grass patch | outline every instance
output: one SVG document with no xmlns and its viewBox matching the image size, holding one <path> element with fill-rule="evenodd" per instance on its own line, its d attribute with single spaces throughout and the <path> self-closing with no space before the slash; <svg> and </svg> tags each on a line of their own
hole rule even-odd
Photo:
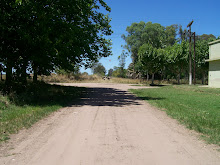
<svg viewBox="0 0 220 165">
<path fill-rule="evenodd" d="M 4 141 L 8 139 L 10 134 L 18 132 L 20 129 L 29 127 L 33 124 L 46 116 L 62 107 L 70 105 L 75 100 L 81 96 L 85 92 L 85 88 L 75 87 L 60 86 L 56 85 L 51 85 L 43 83 L 39 83 L 37 84 L 29 84 L 25 89 L 21 87 L 20 90 L 18 87 L 17 91 L 7 96 L 0 95 L 0 141 Z"/>
<path fill-rule="evenodd" d="M 166 110 L 167 114 L 176 119 L 181 123 L 186 125 L 190 129 L 192 129 L 203 134 L 204 138 L 210 143 L 216 144 L 220 146 L 220 89 L 203 88 L 196 86 L 191 86 L 183 85 L 179 86 L 175 85 L 173 86 L 166 86 L 158 88 L 148 89 L 140 89 L 142 90 L 134 89 L 129 90 L 141 98 L 158 107 Z"/>
</svg>

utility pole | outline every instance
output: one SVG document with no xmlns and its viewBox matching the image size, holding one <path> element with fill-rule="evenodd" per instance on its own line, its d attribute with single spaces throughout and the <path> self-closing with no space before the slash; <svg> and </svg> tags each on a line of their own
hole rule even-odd
<svg viewBox="0 0 220 165">
<path fill-rule="evenodd" d="M 194 41 L 194 85 L 196 85 L 196 52 L 195 51 L 196 51 L 195 47 L 196 39 L 195 35 L 196 37 L 195 32 L 193 32 Z"/>
<path fill-rule="evenodd" d="M 194 21 L 193 20 L 186 26 L 190 29 L 188 30 L 189 34 L 189 85 L 192 85 L 192 63 L 191 48 L 191 26 Z"/>
</svg>

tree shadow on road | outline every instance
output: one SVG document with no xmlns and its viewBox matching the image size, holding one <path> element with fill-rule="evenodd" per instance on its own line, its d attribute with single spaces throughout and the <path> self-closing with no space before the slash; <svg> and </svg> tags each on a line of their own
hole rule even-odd
<svg viewBox="0 0 220 165">
<path fill-rule="evenodd" d="M 114 106 L 118 107 L 130 105 L 142 105 L 139 100 L 158 100 L 163 98 L 142 97 L 137 97 L 131 93 L 113 88 L 105 88 L 99 87 L 95 88 L 91 88 L 68 86 L 53 85 L 42 83 L 36 84 L 29 84 L 25 90 L 22 87 L 19 93 L 19 89 L 17 94 L 13 94 L 9 95 L 10 101 L 16 105 L 21 106 L 29 105 L 34 106 L 51 106 L 55 105 L 68 106 L 82 106 L 86 105 L 95 106 Z"/>
<path fill-rule="evenodd" d="M 118 107 L 130 105 L 143 105 L 138 101 L 142 98 L 138 98 L 136 97 L 132 94 L 126 91 L 124 91 L 112 88 L 87 88 L 87 94 L 82 98 L 80 99 L 82 100 L 74 105 L 83 106 L 83 105 L 98 106 L 114 106 Z M 150 98 L 144 98 L 142 99 L 146 100 L 150 100 L 163 99 L 161 98 L 152 98 L 148 97 Z"/>
<path fill-rule="evenodd" d="M 42 106 L 42 107 L 46 106 L 50 106 L 59 105 L 63 107 L 71 105 L 74 101 L 83 97 L 87 92 L 86 88 L 84 87 L 63 86 L 47 84 L 42 82 L 38 82 L 40 83 L 31 83 L 27 84 L 26 88 L 18 86 L 17 85 L 16 90 L 8 95 L 7 96 L 11 103 L 17 106 Z M 5 102 L 4 104 L 7 106 L 6 104 L 10 104 Z M 2 89 L 1 86 L 0 84 L 0 89 Z M 2 102 L 0 99 L 0 103 Z"/>
</svg>

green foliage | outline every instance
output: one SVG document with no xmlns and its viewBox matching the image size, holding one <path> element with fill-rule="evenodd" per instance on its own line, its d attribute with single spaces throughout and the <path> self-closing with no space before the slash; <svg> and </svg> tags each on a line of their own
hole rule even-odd
<svg viewBox="0 0 220 165">
<path fill-rule="evenodd" d="M 203 34 L 199 36 L 198 39 L 201 40 L 205 40 L 210 42 L 216 39 L 216 37 L 212 34 L 207 35 L 209 34 Z"/>
<path fill-rule="evenodd" d="M 123 50 L 121 55 L 118 57 L 119 61 L 119 69 L 118 67 L 119 71 L 119 75 L 117 77 L 125 78 L 126 76 L 126 74 L 125 63 L 126 65 L 125 61 L 128 54 L 129 53 L 125 52 L 125 50 Z"/>
<path fill-rule="evenodd" d="M 142 34 L 144 28 L 145 28 L 145 23 L 143 21 L 139 23 L 134 23 L 130 26 L 128 26 L 126 30 L 128 32 L 128 36 L 122 35 L 122 37 L 126 42 L 125 48 L 131 53 L 131 57 L 133 58 L 133 61 L 137 61 L 138 48 L 142 45 Z"/>
<path fill-rule="evenodd" d="M 1 33 L 0 38 L 2 44 L 0 46 L 0 60 L 6 67 L 7 81 L 8 83 L 12 81 L 12 68 L 14 68 L 14 79 L 19 80 L 25 80 L 27 76 L 27 70 L 34 73 L 34 77 L 37 78 L 37 75 L 48 75 L 56 69 L 74 70 L 73 64 L 84 65 L 88 66 L 91 62 L 96 61 L 101 57 L 106 57 L 111 55 L 110 47 L 111 43 L 110 40 L 105 39 L 104 36 L 112 34 L 109 16 L 100 12 L 100 7 L 103 7 L 106 11 L 110 12 L 111 10 L 103 0 L 80 1 L 78 0 L 62 0 L 53 1 L 49 0 L 39 1 L 32 0 L 24 1 L 1 0 L 0 5 L 0 29 Z"/>
<path fill-rule="evenodd" d="M 166 86 L 164 87 L 151 89 L 131 90 L 133 92 L 139 97 L 160 108 L 165 109 L 166 113 L 176 119 L 183 124 L 184 124 L 189 128 L 197 131 L 204 134 L 209 142 L 220 145 L 220 113 L 219 109 L 220 105 L 219 101 L 220 97 L 220 90 L 216 89 L 205 88 L 201 88 L 196 86 Z"/>
<path fill-rule="evenodd" d="M 76 75 L 80 74 L 80 67 L 77 65 L 73 66 L 75 65 L 72 65 L 72 69 L 71 70 L 57 69 L 54 71 L 58 74 L 67 75 Z"/>
<path fill-rule="evenodd" d="M 196 42 L 196 65 L 197 73 L 200 79 L 201 77 L 204 84 L 205 75 L 206 77 L 208 73 L 208 68 L 209 66 L 208 62 L 204 61 L 208 59 L 209 59 L 209 47 L 208 43 L 216 39 L 212 37 L 214 36 L 212 35 L 208 35 L 204 34 L 201 36 L 199 36 L 197 41 Z M 210 38 L 207 38 L 208 37 Z"/>
<path fill-rule="evenodd" d="M 121 67 L 116 67 L 115 65 L 113 72 L 112 71 L 112 76 L 115 77 L 125 78 L 126 76 L 127 70 Z"/>
<path fill-rule="evenodd" d="M 152 22 L 148 22 L 145 27 L 143 31 L 142 38 L 143 44 L 145 44 L 146 43 L 151 45 L 156 48 L 160 48 L 164 47 L 166 39 L 165 27 L 164 27 L 158 23 L 154 23 L 154 25 Z"/>
<path fill-rule="evenodd" d="M 187 38 L 187 29 L 182 30 L 184 29 L 182 29 L 182 25 L 179 25 L 179 33 L 178 31 L 179 39 L 178 40 L 181 44 L 181 42 L 186 40 Z"/>
<path fill-rule="evenodd" d="M 109 69 L 108 72 L 107 76 L 111 77 L 113 73 L 113 69 Z"/>
<path fill-rule="evenodd" d="M 204 40 L 198 40 L 196 43 L 196 58 L 197 56 L 196 60 L 197 66 L 200 72 L 205 71 L 203 70 L 208 70 L 208 63 L 204 61 L 207 59 L 209 59 L 209 50 L 208 41 Z"/>
<path fill-rule="evenodd" d="M 149 44 L 143 44 L 139 49 L 139 60 L 141 64 L 141 70 L 147 70 L 150 74 L 155 73 L 161 69 L 163 67 L 164 53 L 163 49 L 158 49 Z"/>
<path fill-rule="evenodd" d="M 120 74 L 119 67 L 114 67 L 114 69 L 112 75 L 114 77 L 120 77 Z"/>
<path fill-rule="evenodd" d="M 166 53 L 166 62 L 167 62 L 166 66 L 169 72 L 176 73 L 174 74 L 179 74 L 184 71 L 187 67 L 188 61 L 188 50 L 189 46 L 188 42 L 187 42 L 183 40 L 180 44 L 176 43 L 174 45 L 170 46 L 165 49 Z"/>
<path fill-rule="evenodd" d="M 174 45 L 177 39 L 176 38 L 177 33 L 178 25 L 174 24 L 175 25 L 167 26 L 165 31 L 166 37 L 167 46 L 171 46 Z"/>
<path fill-rule="evenodd" d="M 142 73 L 143 76 L 147 73 L 153 74 L 157 72 L 162 70 L 166 62 L 165 59 L 166 59 L 165 54 L 167 53 L 163 49 L 167 46 L 174 44 L 176 40 L 177 26 L 178 25 L 174 25 L 168 26 L 166 28 L 161 25 L 157 23 L 147 22 L 148 23 L 141 22 L 139 23 L 134 23 L 126 29 L 128 33 L 127 37 L 124 35 L 122 36 L 125 40 L 127 44 L 125 47 L 130 51 L 133 58 L 134 67 L 136 71 Z"/>
<path fill-rule="evenodd" d="M 148 24 L 142 21 L 139 23 L 134 23 L 130 26 L 128 26 L 126 30 L 128 32 L 128 36 L 122 35 L 122 38 L 126 41 L 127 45 L 125 45 L 125 49 L 126 47 L 130 53 L 131 51 L 131 55 L 133 59 L 133 62 L 137 62 L 138 60 L 138 51 L 140 47 L 144 44 L 150 44 L 155 47 L 158 48 L 160 48 L 164 46 L 164 41 L 166 40 L 165 27 L 164 27 L 157 23 L 148 22 Z"/>
<path fill-rule="evenodd" d="M 101 76 L 105 76 L 106 72 L 106 70 L 104 66 L 100 63 L 98 63 L 94 65 L 92 69 L 93 70 L 93 74 L 97 74 Z"/>
<path fill-rule="evenodd" d="M 178 79 L 178 83 L 180 83 L 181 75 L 187 78 L 187 75 L 183 75 L 188 72 L 189 50 L 189 44 L 187 41 L 187 33 L 186 29 L 183 30 L 181 25 L 176 25 L 176 24 L 165 27 L 157 23 L 147 22 L 148 23 L 141 22 L 139 23 L 134 23 L 126 29 L 128 33 L 127 35 L 122 35 L 122 37 L 126 42 L 125 48 L 130 52 L 133 59 L 133 70 L 129 68 L 129 73 L 134 75 L 141 73 L 142 77 L 149 77 L 149 74 L 151 74 L 153 79 L 155 74 L 160 75 L 161 79 L 162 78 L 174 77 Z M 205 62 L 205 59 L 208 59 L 208 42 L 216 39 L 214 35 L 211 34 L 209 35 L 204 34 L 196 37 L 196 52 L 197 78 L 201 78 L 205 79 L 205 75 L 207 75 L 208 67 L 208 63 Z M 192 56 L 193 54 L 193 45 L 192 47 Z M 179 38 L 177 38 L 177 34 L 179 34 Z"/>
</svg>

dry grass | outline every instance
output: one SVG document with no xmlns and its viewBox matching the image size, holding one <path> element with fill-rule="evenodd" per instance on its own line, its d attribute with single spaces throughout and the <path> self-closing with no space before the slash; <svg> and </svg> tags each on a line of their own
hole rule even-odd
<svg viewBox="0 0 220 165">
<path fill-rule="evenodd" d="M 43 81 L 46 82 L 50 83 L 54 82 L 59 83 L 70 83 L 86 81 L 93 82 L 93 81 L 96 82 L 102 79 L 100 76 L 96 75 L 88 75 L 84 74 L 78 75 L 70 75 L 54 74 L 53 73 L 49 76 L 39 76 L 38 79 Z"/>
<path fill-rule="evenodd" d="M 6 75 L 4 73 L 2 76 L 3 80 L 5 80 L 6 79 Z"/>
<path fill-rule="evenodd" d="M 106 83 L 116 83 L 133 84 L 146 84 L 146 81 L 144 81 L 140 79 L 136 79 L 120 78 L 114 78 L 106 79 L 104 80 L 102 76 L 96 75 L 90 75 L 82 74 L 78 76 L 70 76 L 64 75 L 52 74 L 49 76 L 39 76 L 39 80 L 41 80 L 50 83 L 54 82 L 59 83 L 76 83 L 83 82 Z"/>
<path fill-rule="evenodd" d="M 104 80 L 102 76 L 96 75 L 81 74 L 79 75 L 64 75 L 52 74 L 49 76 L 39 76 L 39 78 L 38 79 L 48 83 L 54 83 L 52 82 L 59 83 L 78 83 L 82 82 L 87 83 L 85 82 L 96 83 L 113 83 L 132 84 L 140 84 L 147 85 L 151 84 L 151 80 L 147 81 L 148 80 L 138 79 L 123 78 L 113 77 L 109 78 L 111 79 L 106 79 Z M 161 81 L 162 80 L 154 80 L 154 83 L 158 85 L 169 84 L 177 84 L 177 81 L 174 79 L 169 81 L 165 80 Z M 188 80 L 182 79 L 181 82 L 181 84 L 188 84 Z"/>
<path fill-rule="evenodd" d="M 131 84 L 143 84 L 147 81 L 144 81 L 140 79 L 136 79 L 122 78 L 113 78 L 115 77 L 111 78 L 110 80 L 106 80 L 105 82 L 116 83 Z"/>
</svg>

